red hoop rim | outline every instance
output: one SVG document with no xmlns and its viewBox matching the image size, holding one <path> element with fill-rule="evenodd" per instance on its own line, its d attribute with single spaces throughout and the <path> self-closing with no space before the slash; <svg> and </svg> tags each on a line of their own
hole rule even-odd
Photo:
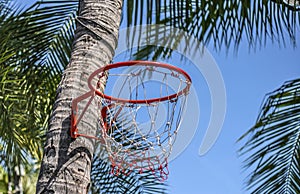
<svg viewBox="0 0 300 194">
<path fill-rule="evenodd" d="M 137 61 L 133 61 L 119 62 L 107 65 L 97 70 L 91 74 L 88 80 L 88 85 L 91 90 L 95 92 L 95 94 L 106 99 L 111 101 L 123 103 L 142 104 L 149 104 L 154 102 L 158 102 L 170 100 L 187 93 L 189 90 L 190 85 L 192 82 L 190 76 L 183 70 L 182 69 L 166 63 L 150 61 L 146 61 L 136 60 Z M 134 100 L 121 98 L 111 97 L 113 96 L 106 95 L 95 88 L 92 84 L 92 79 L 97 75 L 102 72 L 104 72 L 110 69 L 113 69 L 121 67 L 130 66 L 135 66 L 133 65 L 151 66 L 160 67 L 168 69 L 170 69 L 179 73 L 185 77 L 187 82 L 186 86 L 182 90 L 177 93 L 176 93 L 158 98 L 154 98 L 141 100 Z"/>
</svg>

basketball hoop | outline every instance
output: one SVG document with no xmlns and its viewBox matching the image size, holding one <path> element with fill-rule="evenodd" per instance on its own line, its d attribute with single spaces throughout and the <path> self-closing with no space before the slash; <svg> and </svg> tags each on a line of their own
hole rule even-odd
<svg viewBox="0 0 300 194">
<path fill-rule="evenodd" d="M 189 75 L 181 69 L 171 65 L 159 62 L 145 61 L 128 61 L 108 65 L 97 70 L 91 74 L 88 80 L 89 92 L 73 100 L 72 104 L 71 127 L 71 135 L 74 139 L 80 136 L 88 138 L 92 138 L 101 142 L 104 146 L 111 164 L 113 174 L 118 175 L 121 173 L 127 175 L 133 170 L 141 173 L 147 171 L 152 171 L 155 176 L 162 181 L 167 179 L 169 173 L 168 168 L 168 158 L 171 153 L 173 144 L 179 129 L 184 111 L 191 83 L 191 79 Z M 77 126 L 86 110 L 93 100 L 96 95 L 101 97 L 99 105 L 99 122 L 102 129 L 98 135 L 94 136 L 80 133 Z M 78 112 L 78 103 L 89 98 L 89 100 L 79 116 Z M 100 81 L 105 80 L 108 75 L 108 79 L 105 91 L 103 91 L 98 87 L 102 85 Z"/>
</svg>

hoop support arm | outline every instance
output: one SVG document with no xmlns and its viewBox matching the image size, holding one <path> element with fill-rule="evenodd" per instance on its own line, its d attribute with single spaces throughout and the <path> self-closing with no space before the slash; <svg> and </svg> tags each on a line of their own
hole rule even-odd
<svg viewBox="0 0 300 194">
<path fill-rule="evenodd" d="M 71 137 L 76 139 L 79 136 L 83 136 L 95 139 L 100 139 L 92 136 L 88 136 L 83 134 L 80 134 L 79 135 L 77 126 L 92 101 L 95 96 L 95 92 L 91 90 L 91 91 L 88 92 L 76 98 L 72 101 L 71 110 L 71 125 L 70 129 Z M 88 98 L 90 97 L 89 101 L 88 101 L 78 118 L 78 103 Z"/>
</svg>

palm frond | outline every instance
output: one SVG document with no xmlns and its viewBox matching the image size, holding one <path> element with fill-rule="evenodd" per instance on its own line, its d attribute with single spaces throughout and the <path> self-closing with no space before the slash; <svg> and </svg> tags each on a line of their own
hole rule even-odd
<svg viewBox="0 0 300 194">
<path fill-rule="evenodd" d="M 1 70 L 0 75 L 1 78 L 0 83 L 1 90 L 0 95 L 0 107 L 1 113 L 0 117 L 1 123 L 0 127 L 1 129 L 0 135 L 1 139 L 1 144 L 4 145 L 3 150 L 7 156 L 7 158 L 10 162 L 17 161 L 21 162 L 21 160 L 14 157 L 22 156 L 23 163 L 28 159 L 24 154 L 26 153 L 35 158 L 41 158 L 41 139 L 47 126 L 48 116 L 51 108 L 52 102 L 49 98 L 55 94 L 55 89 L 51 89 L 52 85 L 45 78 L 49 72 L 43 68 L 38 70 L 34 70 L 23 73 L 21 72 L 20 68 L 12 67 L 8 67 Z"/>
<path fill-rule="evenodd" d="M 70 19 L 77 10 L 77 3 L 70 1 L 38 2 L 26 10 L 19 9 L 18 7 L 12 7 L 4 3 L 10 1 L 1 1 L 1 6 L 6 9 L 1 10 L 0 21 L 0 30 L 1 34 L 0 41 L 0 67 L 0 110 L 1 130 L 0 134 L 1 154 L 7 156 L 2 162 L 3 166 L 25 164 L 34 159 L 40 160 L 42 153 L 41 148 L 43 136 L 48 124 L 49 115 L 54 99 L 56 87 L 60 79 L 61 72 L 68 61 L 70 54 L 72 38 L 74 33 L 74 20 Z"/>
<path fill-rule="evenodd" d="M 28 42 L 27 50 L 26 50 L 30 56 L 36 63 L 38 65 L 51 67 L 53 70 L 52 74 L 61 74 L 69 59 L 71 51 L 71 46 L 75 29 L 75 17 L 77 10 L 77 1 L 42 1 L 36 3 L 22 14 L 17 17 L 26 24 L 26 29 L 17 31 L 20 32 L 12 38 L 22 42 L 22 44 L 26 44 Z M 36 41 L 33 43 L 28 41 L 34 38 Z M 16 27 L 9 30 L 17 30 L 18 26 Z"/>
<path fill-rule="evenodd" d="M 233 48 L 237 51 L 242 39 L 247 39 L 250 47 L 255 48 L 263 46 L 268 41 L 277 42 L 280 46 L 285 45 L 288 38 L 293 46 L 296 46 L 296 35 L 300 22 L 300 12 L 290 7 L 299 7 L 299 4 L 292 5 L 279 0 L 269 1 L 261 1 L 257 0 L 251 1 L 234 0 L 220 1 L 198 0 L 190 0 L 168 1 L 157 0 L 155 1 L 149 0 L 141 2 L 136 0 L 128 0 L 124 7 L 127 12 L 127 26 L 145 24 L 161 24 L 171 26 L 185 31 L 190 36 L 194 36 L 205 45 L 212 43 L 217 50 Z M 140 19 L 146 15 L 148 17 L 144 20 Z M 146 14 L 144 10 L 151 11 Z"/>
<path fill-rule="evenodd" d="M 54 75 L 61 74 L 64 68 L 67 64 L 70 56 L 72 40 L 74 35 L 75 23 L 75 17 L 77 9 L 77 1 L 52 1 L 46 2 L 42 1 L 36 3 L 31 7 L 24 11 L 17 10 L 8 14 L 6 11 L 0 19 L 1 33 L 3 35 L 0 39 L 2 52 L 0 53 L 7 57 L 10 56 L 10 65 L 18 61 L 17 65 L 22 65 L 26 68 L 26 65 L 22 64 L 22 59 L 30 60 L 27 66 L 47 66 L 52 68 L 53 70 L 51 74 Z M 5 59 L 3 55 L 2 60 Z"/>
<path fill-rule="evenodd" d="M 162 193 L 160 194 L 166 193 L 166 184 L 160 181 L 153 175 L 152 171 L 147 171 L 142 173 L 136 172 L 132 172 L 127 176 L 121 173 L 117 176 L 111 173 L 111 167 L 108 162 L 96 156 L 94 159 L 91 176 L 93 185 L 93 193 L 108 193 L 112 194 L 127 193 L 133 193 L 131 194 L 140 193 L 146 193 L 151 194 Z"/>
<path fill-rule="evenodd" d="M 62 73 L 66 65 L 68 64 L 71 52 L 72 43 L 74 35 L 75 29 L 75 20 L 76 14 L 78 7 L 78 1 L 56 0 L 58 1 L 44 1 L 38 2 L 35 4 L 41 8 L 36 9 L 31 12 L 27 13 L 31 17 L 31 21 L 27 24 L 31 26 L 33 32 L 37 32 L 37 28 L 38 29 L 45 26 L 45 30 L 35 34 L 35 38 L 39 38 L 40 41 L 39 46 L 45 43 L 45 47 L 41 49 L 39 61 L 39 64 L 45 66 L 45 65 L 53 68 L 53 73 L 60 74 Z"/>
<path fill-rule="evenodd" d="M 255 125 L 241 137 L 238 141 L 246 140 L 246 141 L 239 151 L 241 155 L 246 156 L 245 162 L 245 168 L 253 170 L 249 176 L 246 183 L 249 190 L 253 193 L 300 193 L 300 137 L 300 79 L 296 79 L 285 83 L 282 87 L 269 94 L 261 109 L 261 111 Z"/>
</svg>

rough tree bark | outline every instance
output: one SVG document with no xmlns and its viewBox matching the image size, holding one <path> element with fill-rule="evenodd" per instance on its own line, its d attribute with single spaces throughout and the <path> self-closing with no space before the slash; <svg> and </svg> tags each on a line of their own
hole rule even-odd
<svg viewBox="0 0 300 194">
<path fill-rule="evenodd" d="M 77 27 L 73 44 L 73 48 L 70 61 L 62 77 L 61 82 L 58 87 L 57 94 L 47 133 L 47 137 L 44 149 L 44 153 L 37 185 L 37 193 L 52 193 L 60 194 L 69 193 L 87 193 L 90 185 L 90 173 L 94 150 L 94 141 L 90 139 L 80 137 L 75 140 L 71 138 L 69 133 L 70 125 L 71 103 L 73 99 L 89 91 L 87 84 L 87 80 L 90 74 L 102 66 L 107 64 L 112 60 L 117 43 L 118 34 L 121 17 L 122 4 L 122 0 L 79 0 L 79 11 L 77 21 Z M 90 107 L 81 121 L 78 127 L 90 134 L 96 131 L 98 114 L 96 109 L 91 106 Z"/>
</svg>

